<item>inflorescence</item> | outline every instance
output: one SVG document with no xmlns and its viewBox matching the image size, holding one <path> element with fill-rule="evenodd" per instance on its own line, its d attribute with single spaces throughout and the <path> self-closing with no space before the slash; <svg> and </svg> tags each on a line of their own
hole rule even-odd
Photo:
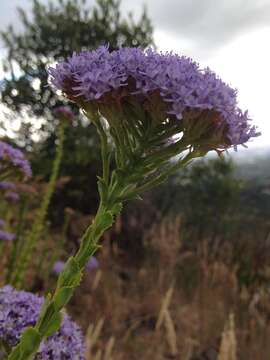
<svg viewBox="0 0 270 360">
<path fill-rule="evenodd" d="M 87 51 L 75 54 L 66 60 L 49 69 L 52 84 L 58 89 L 62 90 L 68 98 L 76 102 L 83 107 L 87 104 L 93 104 L 98 106 L 101 113 L 103 108 L 108 108 L 104 113 L 108 115 L 108 109 L 113 107 L 120 113 L 125 104 L 139 105 L 145 112 L 151 112 L 157 121 L 166 122 L 182 121 L 184 133 L 190 131 L 190 125 L 198 131 L 198 122 L 205 122 L 201 126 L 207 125 L 207 136 L 215 135 L 215 139 L 205 139 L 205 133 L 200 132 L 199 138 L 204 137 L 204 146 L 207 146 L 207 150 L 218 149 L 224 149 L 246 143 L 249 139 L 258 135 L 255 127 L 250 125 L 248 111 L 242 112 L 237 105 L 237 92 L 222 81 L 209 68 L 200 69 L 198 64 L 194 62 L 189 58 L 170 53 L 159 53 L 151 49 L 144 51 L 138 48 L 124 48 L 110 52 L 107 47 L 102 46 L 94 51 Z M 188 136 L 193 137 L 192 132 Z"/>
<path fill-rule="evenodd" d="M 0 289 L 0 342 L 4 343 L 7 347 L 11 347 L 17 344 L 23 331 L 26 327 L 34 325 L 36 322 L 44 300 L 43 298 L 28 292 L 15 290 L 10 286 L 6 286 Z M 85 359 L 84 354 L 85 350 L 82 332 L 81 332 L 80 328 L 65 314 L 60 330 L 43 342 L 34 360 L 48 360 L 52 359 L 57 360 L 81 360 Z"/>
<path fill-rule="evenodd" d="M 31 177 L 32 174 L 31 169 L 29 162 L 25 158 L 23 153 L 19 150 L 14 148 L 10 145 L 2 141 L 0 141 L 0 173 L 2 174 L 5 172 L 11 170 L 9 169 L 19 170 L 22 175 L 26 177 Z"/>
</svg>

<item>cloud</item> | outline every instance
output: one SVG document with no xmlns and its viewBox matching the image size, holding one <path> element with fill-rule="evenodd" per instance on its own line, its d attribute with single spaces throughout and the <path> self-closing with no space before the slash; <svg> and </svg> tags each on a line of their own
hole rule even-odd
<svg viewBox="0 0 270 360">
<path fill-rule="evenodd" d="M 11 23 L 16 29 L 21 27 L 20 26 L 20 22 L 18 20 L 18 14 L 16 10 L 18 6 L 22 8 L 28 13 L 31 8 L 31 1 L 27 0 L 2 0 L 0 3 L 0 31 L 1 31 L 5 30 Z"/>
<path fill-rule="evenodd" d="M 220 47 L 242 33 L 264 26 L 270 26 L 270 0 L 226 0 L 222 1 L 214 0 L 167 0 L 166 2 L 163 0 L 147 0 L 150 16 L 153 18 L 158 30 L 162 30 L 174 37 L 187 38 L 199 47 L 207 46 L 216 48 Z"/>
<path fill-rule="evenodd" d="M 266 25 L 270 26 L 270 0 L 165 0 L 136 0 L 122 0 L 121 7 L 124 13 L 131 10 L 137 17 L 141 14 L 143 3 L 147 6 L 149 15 L 158 31 L 163 31 L 174 37 L 187 38 L 200 46 L 204 46 L 219 47 L 241 33 Z M 12 21 L 16 28 L 19 25 L 17 20 L 16 7 L 20 6 L 28 12 L 30 11 L 32 1 L 28 0 L 1 0 L 0 9 L 0 29 L 4 29 Z M 86 2 L 91 6 L 96 1 L 92 0 Z M 42 0 L 46 4 L 49 0 Z"/>
</svg>

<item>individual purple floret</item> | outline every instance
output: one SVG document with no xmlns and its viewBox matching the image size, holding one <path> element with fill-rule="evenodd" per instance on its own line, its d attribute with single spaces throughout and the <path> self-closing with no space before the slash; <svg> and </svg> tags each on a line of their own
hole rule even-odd
<svg viewBox="0 0 270 360">
<path fill-rule="evenodd" d="M 5 230 L 0 230 L 0 240 L 9 242 L 14 240 L 16 236 L 15 235 L 15 234 L 9 232 L 3 231 Z"/>
<path fill-rule="evenodd" d="M 75 115 L 74 114 L 74 113 L 69 106 L 59 106 L 55 108 L 54 107 L 53 113 L 55 116 L 61 119 L 65 120 L 69 120 L 69 121 L 73 119 Z"/>
<path fill-rule="evenodd" d="M 187 130 L 192 121 L 196 124 L 201 118 L 208 125 L 207 121 L 211 121 L 211 128 L 209 134 L 218 134 L 218 146 L 222 149 L 243 144 L 251 138 L 259 135 L 255 127 L 250 125 L 250 120 L 247 112 L 242 112 L 237 105 L 237 91 L 228 86 L 209 69 L 200 69 L 198 64 L 189 58 L 170 53 L 158 53 L 152 49 L 144 50 L 137 48 L 123 48 L 109 53 L 108 47 L 102 46 L 94 51 L 86 51 L 73 55 L 65 61 L 58 63 L 54 68 L 50 67 L 49 72 L 53 86 L 63 91 L 69 99 L 77 102 L 80 106 L 87 108 L 86 104 L 99 104 L 99 110 L 106 108 L 104 112 L 113 107 L 121 111 L 124 104 L 137 104 L 157 118 L 161 117 L 165 121 L 166 117 L 172 121 L 183 121 L 184 126 Z"/>
<path fill-rule="evenodd" d="M 26 160 L 23 154 L 20 150 L 14 148 L 10 145 L 2 141 L 0 141 L 0 173 L 7 170 L 7 169 L 10 165 L 14 167 L 19 169 L 23 174 L 25 176 L 29 178 L 32 174 L 29 162 Z"/>
<path fill-rule="evenodd" d="M 35 325 L 42 305 L 44 301 L 43 297 L 40 297 L 31 293 L 23 291 L 17 291 L 10 286 L 6 286 L 0 289 L 0 340 L 7 344 L 9 346 L 14 346 L 18 341 L 22 332 L 25 327 Z M 79 327 L 70 319 L 68 315 L 65 315 L 60 330 L 53 335 L 49 337 L 46 341 L 42 343 L 40 348 L 34 359 L 39 360 L 84 360 L 85 347 L 82 333 Z"/>
</svg>

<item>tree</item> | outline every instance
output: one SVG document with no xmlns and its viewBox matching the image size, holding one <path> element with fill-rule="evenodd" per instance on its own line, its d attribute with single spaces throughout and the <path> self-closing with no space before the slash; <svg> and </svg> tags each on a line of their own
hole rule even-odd
<svg viewBox="0 0 270 360">
<path fill-rule="evenodd" d="M 237 214 L 239 213 L 240 197 L 243 185 L 243 182 L 236 177 L 234 173 L 234 166 L 231 160 L 216 158 L 217 159 L 201 160 L 195 161 L 193 165 L 185 169 L 171 179 L 169 187 L 163 187 L 157 195 L 156 201 L 159 205 L 159 209 L 163 210 L 163 213 L 170 212 L 182 215 L 186 229 L 185 239 L 188 244 L 197 246 L 197 242 L 207 238 L 213 240 L 218 237 L 228 238 L 234 230 L 237 220 Z"/>
</svg>

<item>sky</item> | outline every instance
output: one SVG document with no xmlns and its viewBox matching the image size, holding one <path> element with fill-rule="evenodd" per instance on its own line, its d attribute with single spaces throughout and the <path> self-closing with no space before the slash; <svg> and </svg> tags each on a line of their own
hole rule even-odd
<svg viewBox="0 0 270 360">
<path fill-rule="evenodd" d="M 159 50 L 166 51 L 171 51 L 190 56 L 204 67 L 208 66 L 218 74 L 222 79 L 233 87 L 238 89 L 239 106 L 243 109 L 248 109 L 251 117 L 263 134 L 248 145 L 250 149 L 270 146 L 270 93 L 269 89 L 270 75 L 270 0 L 126 0 L 122 0 L 121 6 L 123 14 L 132 11 L 136 17 L 140 16 L 144 4 L 154 27 L 154 39 Z M 5 29 L 8 24 L 12 23 L 17 31 L 21 29 L 20 25 L 16 16 L 16 6 L 22 6 L 26 12 L 30 12 L 31 0 L 0 0 L 0 30 Z M 0 58 L 4 50 L 0 43 Z M 89 5 L 94 0 L 88 0 Z"/>
</svg>

